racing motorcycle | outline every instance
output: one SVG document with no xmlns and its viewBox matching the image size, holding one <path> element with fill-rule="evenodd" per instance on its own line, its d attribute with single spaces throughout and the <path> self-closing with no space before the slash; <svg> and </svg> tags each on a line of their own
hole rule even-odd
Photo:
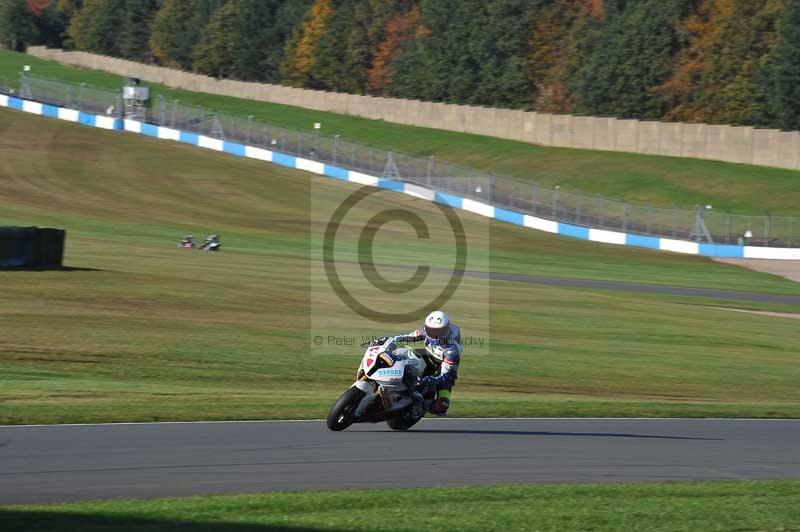
<svg viewBox="0 0 800 532">
<path fill-rule="evenodd" d="M 382 341 L 361 344 L 366 350 L 356 375 L 356 380 L 339 398 L 331 408 L 327 417 L 327 425 L 330 430 L 337 431 L 344 430 L 354 423 L 370 423 L 385 422 L 392 430 L 408 430 L 422 418 L 433 400 L 433 394 L 426 397 L 417 390 L 420 378 L 434 369 L 432 363 L 407 346 L 399 346 L 395 338 L 389 338 Z"/>
</svg>

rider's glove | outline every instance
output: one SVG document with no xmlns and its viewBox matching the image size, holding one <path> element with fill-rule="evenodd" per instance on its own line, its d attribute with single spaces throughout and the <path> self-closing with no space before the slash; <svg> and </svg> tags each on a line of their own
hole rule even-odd
<svg viewBox="0 0 800 532">
<path fill-rule="evenodd" d="M 386 336 L 378 338 L 376 338 L 372 339 L 370 343 L 371 346 L 377 345 L 381 345 L 391 338 L 392 337 Z"/>
<path fill-rule="evenodd" d="M 425 395 L 432 387 L 434 391 L 437 381 L 436 377 L 431 376 L 427 376 L 419 379 L 418 384 L 418 391 L 424 395 Z"/>
</svg>

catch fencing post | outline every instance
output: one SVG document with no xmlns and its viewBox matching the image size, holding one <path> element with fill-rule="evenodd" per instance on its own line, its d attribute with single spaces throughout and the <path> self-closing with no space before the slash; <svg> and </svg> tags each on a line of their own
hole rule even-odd
<svg viewBox="0 0 800 532">
<path fill-rule="evenodd" d="M 164 125 L 166 121 L 166 111 L 163 96 L 159 95 L 157 104 L 158 108 L 160 124 Z M 173 106 L 173 116 L 174 114 L 174 104 Z M 174 125 L 174 118 L 173 120 L 173 127 Z"/>
<path fill-rule="evenodd" d="M 433 166 L 434 162 L 434 156 L 432 155 L 428 157 L 427 167 L 426 182 L 427 187 L 430 188 L 431 184 Z"/>
<path fill-rule="evenodd" d="M 80 83 L 79 86 L 78 105 L 78 109 L 80 112 L 83 108 L 83 96 L 85 85 L 85 83 Z"/>
<path fill-rule="evenodd" d="M 301 156 L 302 154 L 302 137 L 301 133 L 299 129 L 297 129 L 296 132 L 296 155 Z"/>
<path fill-rule="evenodd" d="M 178 100 L 172 100 L 171 111 L 170 116 L 167 122 L 165 123 L 166 118 L 165 113 L 161 112 L 161 109 L 167 107 L 164 99 L 160 94 L 157 99 L 158 101 L 159 114 L 161 121 L 160 125 L 164 126 L 168 126 L 172 128 L 176 129 L 177 115 L 177 104 Z"/>
<path fill-rule="evenodd" d="M 336 165 L 338 164 L 338 146 L 340 138 L 340 134 L 336 134 L 334 137 L 333 148 L 333 164 Z"/>
<path fill-rule="evenodd" d="M 115 114 L 116 118 L 120 119 L 124 118 L 123 109 L 123 95 L 121 90 L 118 90 L 116 94 L 115 101 L 115 108 L 116 112 Z"/>
<path fill-rule="evenodd" d="M 576 194 L 576 199 L 575 197 L 576 205 L 576 214 L 575 218 L 576 224 L 580 224 L 581 222 L 581 210 L 582 206 L 581 204 L 582 200 L 582 196 L 580 194 Z"/>
<path fill-rule="evenodd" d="M 225 134 L 219 112 L 214 111 L 214 115 L 213 130 L 211 131 L 211 135 L 219 139 L 224 140 L 225 138 Z"/>
<path fill-rule="evenodd" d="M 726 221 L 726 239 L 729 243 L 731 241 L 732 233 L 732 213 L 729 209 L 727 212 Z"/>
<path fill-rule="evenodd" d="M 33 98 L 30 86 L 30 81 L 27 70 L 30 68 L 26 66 L 21 74 L 20 95 L 22 98 L 29 99 L 33 99 Z"/>
<path fill-rule="evenodd" d="M 512 178 L 512 182 L 511 183 L 512 187 L 511 192 L 511 196 L 509 201 L 509 205 L 513 208 L 517 190 L 517 185 L 516 181 Z"/>
<path fill-rule="evenodd" d="M 599 220 L 599 224 L 601 227 L 605 227 L 605 199 L 603 194 L 600 194 L 599 199 L 599 215 L 600 219 Z"/>
<path fill-rule="evenodd" d="M 677 207 L 673 202 L 673 207 L 672 234 L 673 238 L 677 238 L 677 234 L 678 216 L 679 216 Z"/>
<path fill-rule="evenodd" d="M 173 100 L 172 111 L 171 127 L 176 130 L 177 124 L 178 104 L 180 100 L 177 99 Z M 159 105 L 164 105 L 163 97 L 159 96 L 160 100 Z"/>
<path fill-rule="evenodd" d="M 769 239 L 771 230 L 771 216 L 769 211 L 765 211 L 765 223 L 764 246 L 768 246 Z"/>
<path fill-rule="evenodd" d="M 627 232 L 628 228 L 629 220 L 629 206 L 627 202 L 623 203 L 623 232 Z"/>
<path fill-rule="evenodd" d="M 251 137 L 252 123 L 253 119 L 253 115 L 248 115 L 248 124 L 246 138 L 246 144 L 250 145 Z"/>
<path fill-rule="evenodd" d="M 654 218 L 654 210 L 652 206 L 648 206 L 647 232 L 648 234 L 652 234 L 652 229 Z"/>
<path fill-rule="evenodd" d="M 551 215 L 554 219 L 558 219 L 557 216 L 558 204 L 559 186 L 555 186 L 552 196 Z"/>
<path fill-rule="evenodd" d="M 536 211 L 536 185 L 535 181 L 531 180 L 530 184 L 531 186 L 531 212 L 535 213 Z"/>
</svg>

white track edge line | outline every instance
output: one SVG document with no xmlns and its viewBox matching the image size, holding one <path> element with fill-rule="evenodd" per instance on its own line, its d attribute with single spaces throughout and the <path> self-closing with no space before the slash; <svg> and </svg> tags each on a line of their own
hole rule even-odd
<svg viewBox="0 0 800 532">
<path fill-rule="evenodd" d="M 701 417 L 449 417 L 451 418 L 426 418 L 422 420 L 451 421 L 462 421 L 466 420 L 479 421 L 522 421 L 634 421 L 754 421 L 777 422 L 800 422 L 799 418 L 765 418 Z M 142 422 L 116 422 L 61 424 L 34 424 L 12 425 L 0 425 L 0 429 L 47 427 L 81 427 L 104 426 L 129 426 L 162 425 L 220 424 L 273 423 L 323 422 L 323 419 L 269 419 L 265 420 L 229 420 Z"/>
</svg>

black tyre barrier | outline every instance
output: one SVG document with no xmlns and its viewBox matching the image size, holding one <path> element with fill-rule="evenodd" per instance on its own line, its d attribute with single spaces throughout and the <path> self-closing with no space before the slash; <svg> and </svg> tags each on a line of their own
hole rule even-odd
<svg viewBox="0 0 800 532">
<path fill-rule="evenodd" d="M 5 268 L 62 268 L 63 260 L 66 231 L 59 229 L 31 227 L 0 227 L 0 269 Z"/>
</svg>

